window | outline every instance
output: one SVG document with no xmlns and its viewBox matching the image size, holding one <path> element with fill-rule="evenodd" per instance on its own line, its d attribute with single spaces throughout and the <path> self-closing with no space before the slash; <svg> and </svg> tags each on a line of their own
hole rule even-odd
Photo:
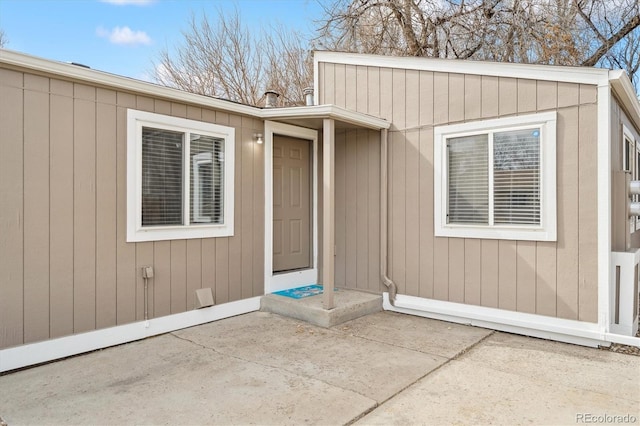
<svg viewBox="0 0 640 426">
<path fill-rule="evenodd" d="M 640 142 L 636 146 L 636 159 L 635 163 L 634 176 L 633 180 L 640 181 Z M 636 217 L 632 217 L 635 221 L 635 227 L 631 226 L 630 230 L 631 234 L 637 230 L 640 230 L 640 218 Z M 640 202 L 640 195 L 633 195 L 633 202 Z"/>
<path fill-rule="evenodd" d="M 631 180 L 640 180 L 640 140 L 637 144 L 632 133 L 627 127 L 623 125 L 623 159 L 622 170 L 628 172 Z M 638 217 L 630 216 L 629 219 L 629 233 L 633 233 L 640 228 L 640 221 Z M 640 196 L 636 195 L 631 195 L 631 202 L 636 202 L 640 201 Z"/>
<path fill-rule="evenodd" d="M 207 123 L 128 109 L 127 168 L 127 241 L 146 241 L 227 236 L 233 235 L 234 128 Z"/>
<path fill-rule="evenodd" d="M 435 207 L 435 236 L 552 241 L 556 240 L 556 112 L 537 114 L 436 127 L 434 131 Z"/>
<path fill-rule="evenodd" d="M 624 143 L 623 166 L 623 171 L 632 172 L 633 170 L 633 154 L 635 151 L 633 141 L 631 135 L 625 132 L 624 135 Z"/>
</svg>

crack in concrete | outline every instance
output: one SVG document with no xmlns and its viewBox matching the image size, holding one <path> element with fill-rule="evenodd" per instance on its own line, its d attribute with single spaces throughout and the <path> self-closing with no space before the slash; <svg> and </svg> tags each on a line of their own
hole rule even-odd
<svg viewBox="0 0 640 426">
<path fill-rule="evenodd" d="M 452 362 L 469 353 L 473 349 L 482 343 L 497 332 L 493 329 L 491 332 L 467 347 L 463 349 L 453 356 L 447 359 L 442 363 L 418 378 L 384 400 L 378 403 L 373 407 L 365 411 L 345 424 L 345 426 L 348 426 L 353 424 L 367 415 L 377 408 L 380 407 L 390 400 L 425 378 Z"/>
<path fill-rule="evenodd" d="M 180 336 L 173 333 L 169 333 L 174 337 L 183 341 L 185 341 L 200 347 L 201 348 L 222 356 L 226 356 L 237 360 L 246 362 L 262 366 L 266 366 L 260 363 L 231 354 L 226 353 L 220 351 L 213 347 L 207 346 L 200 343 L 194 341 L 185 337 Z"/>
<path fill-rule="evenodd" d="M 496 331 L 492 330 L 481 338 L 450 357 L 445 357 L 397 345 L 392 344 L 353 334 L 345 333 L 340 330 L 329 329 L 324 330 L 339 335 L 361 339 L 374 343 L 383 344 L 427 355 L 445 358 L 443 362 L 400 389 L 383 400 L 379 402 L 364 394 L 355 390 L 346 388 L 337 384 L 331 383 L 323 379 L 289 369 L 284 367 L 261 362 L 241 357 L 233 354 L 222 352 L 212 347 L 210 347 L 173 333 L 168 333 L 176 338 L 185 341 L 222 356 L 227 356 L 234 359 L 252 364 L 277 370 L 281 370 L 302 378 L 314 380 L 328 386 L 340 389 L 363 397 L 372 402 L 372 406 L 362 412 L 357 416 L 344 424 L 348 426 L 353 424 L 420 381 L 434 373 L 450 363 L 460 358 L 465 355 L 496 333 Z"/>
</svg>

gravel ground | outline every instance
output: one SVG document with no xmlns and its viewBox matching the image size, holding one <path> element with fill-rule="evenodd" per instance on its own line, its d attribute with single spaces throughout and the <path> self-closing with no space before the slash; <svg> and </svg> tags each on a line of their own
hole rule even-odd
<svg viewBox="0 0 640 426">
<path fill-rule="evenodd" d="M 605 348 L 612 352 L 627 354 L 631 355 L 640 356 L 640 347 L 630 346 L 618 344 L 613 343 L 609 348 Z M 636 337 L 640 337 L 640 330 L 636 333 Z"/>
<path fill-rule="evenodd" d="M 624 345 L 618 344 L 613 344 L 608 348 L 607 349 L 612 352 L 627 354 L 630 355 L 640 356 L 640 348 L 638 347 Z"/>
</svg>

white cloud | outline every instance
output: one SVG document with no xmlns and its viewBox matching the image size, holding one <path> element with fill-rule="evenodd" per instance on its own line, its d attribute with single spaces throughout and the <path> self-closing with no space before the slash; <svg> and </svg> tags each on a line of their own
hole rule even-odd
<svg viewBox="0 0 640 426">
<path fill-rule="evenodd" d="M 125 25 L 124 27 L 116 27 L 110 30 L 100 27 L 96 28 L 96 33 L 99 37 L 106 38 L 112 43 L 116 44 L 135 45 L 139 45 L 141 44 L 146 45 L 151 44 L 152 40 L 144 31 L 134 31 Z"/>
<path fill-rule="evenodd" d="M 155 0 L 101 0 L 101 2 L 107 3 L 115 5 L 131 5 L 144 6 L 149 5 L 155 2 Z"/>
</svg>

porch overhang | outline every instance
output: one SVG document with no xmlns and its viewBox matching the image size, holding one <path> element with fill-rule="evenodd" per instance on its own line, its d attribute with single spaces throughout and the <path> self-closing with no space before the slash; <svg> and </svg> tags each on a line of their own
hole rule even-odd
<svg viewBox="0 0 640 426">
<path fill-rule="evenodd" d="M 334 105 L 314 105 L 310 106 L 264 109 L 260 113 L 261 118 L 298 126 L 319 130 L 323 128 L 323 120 L 327 119 L 334 120 L 336 129 L 363 128 L 374 130 L 388 129 L 391 123 L 383 119 L 369 115 L 350 110 Z"/>
<path fill-rule="evenodd" d="M 322 193 L 323 199 L 322 221 L 323 229 L 322 234 L 317 237 L 323 242 L 322 265 L 322 283 L 325 289 L 323 293 L 323 308 L 328 311 L 335 307 L 333 290 L 334 286 L 335 256 L 335 136 L 336 130 L 352 129 L 367 129 L 375 131 L 384 131 L 390 127 L 390 123 L 386 120 L 357 112 L 333 105 L 314 105 L 310 106 L 283 108 L 263 109 L 261 113 L 263 119 L 316 130 L 322 130 L 322 182 L 318 182 L 319 189 Z"/>
</svg>

